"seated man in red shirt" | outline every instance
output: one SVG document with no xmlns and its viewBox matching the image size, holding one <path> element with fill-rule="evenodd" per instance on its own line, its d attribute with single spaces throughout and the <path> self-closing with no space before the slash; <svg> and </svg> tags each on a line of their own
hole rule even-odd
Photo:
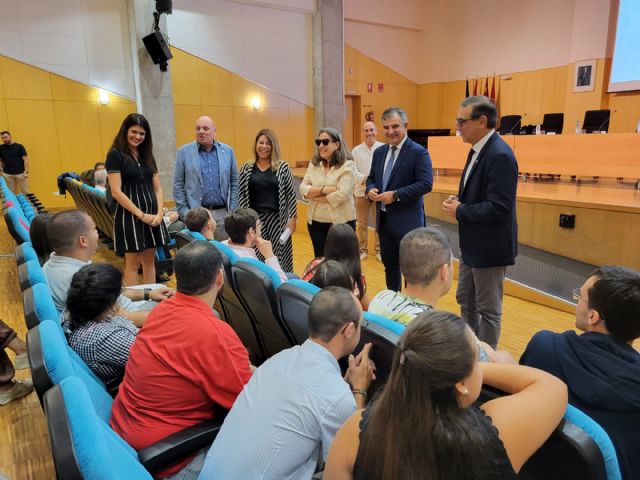
<svg viewBox="0 0 640 480">
<path fill-rule="evenodd" d="M 176 296 L 162 302 L 151 311 L 131 348 L 124 378 L 112 409 L 111 427 L 138 451 L 176 432 L 214 417 L 214 403 L 229 410 L 251 375 L 251 368 L 247 351 L 232 328 L 216 316 L 212 307 L 224 281 L 221 255 L 211 243 L 204 241 L 194 241 L 180 249 L 173 262 L 177 283 Z M 159 478 L 168 478 L 180 472 L 182 478 L 197 478 L 205 458 L 207 448 L 157 474 Z"/>
</svg>

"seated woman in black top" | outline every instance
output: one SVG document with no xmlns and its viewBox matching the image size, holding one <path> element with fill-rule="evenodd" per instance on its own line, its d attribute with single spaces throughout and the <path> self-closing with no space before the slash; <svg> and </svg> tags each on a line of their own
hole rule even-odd
<svg viewBox="0 0 640 480">
<path fill-rule="evenodd" d="M 321 289 L 330 286 L 339 286 L 347 289 L 353 292 L 354 286 L 354 282 L 346 267 L 337 261 L 333 260 L 325 260 L 316 267 L 314 275 L 309 281 L 312 284 L 317 286 Z"/>
<path fill-rule="evenodd" d="M 384 388 L 365 412 L 358 411 L 351 416 L 337 434 L 328 457 L 324 479 L 404 479 L 478 480 L 514 478 L 527 459 L 544 443 L 563 417 L 567 403 L 567 387 L 554 377 L 539 370 L 513 365 L 479 362 L 477 340 L 467 325 L 455 314 L 432 310 L 417 316 L 401 336 L 394 358 L 391 374 Z M 485 384 L 495 387 L 510 394 L 474 407 L 484 380 Z"/>
</svg>

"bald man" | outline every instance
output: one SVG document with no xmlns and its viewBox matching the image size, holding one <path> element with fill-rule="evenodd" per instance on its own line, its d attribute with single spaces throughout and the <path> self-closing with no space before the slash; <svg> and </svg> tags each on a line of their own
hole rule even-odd
<svg viewBox="0 0 640 480">
<path fill-rule="evenodd" d="M 196 122 L 195 128 L 196 140 L 180 147 L 177 152 L 175 164 L 173 183 L 173 193 L 179 215 L 183 220 L 189 210 L 201 206 L 209 210 L 216 222 L 215 239 L 221 241 L 228 237 L 224 229 L 224 220 L 229 212 L 237 208 L 238 204 L 238 175 L 236 159 L 233 149 L 229 146 L 216 140 L 216 127 L 214 122 L 209 116 L 202 116 Z"/>
<path fill-rule="evenodd" d="M 376 204 L 370 201 L 365 195 L 366 180 L 369 175 L 372 161 L 373 152 L 380 146 L 385 144 L 376 140 L 377 133 L 375 124 L 371 121 L 368 121 L 363 124 L 363 134 L 364 142 L 357 146 L 351 151 L 354 158 L 356 183 L 354 190 L 358 228 L 359 247 L 361 259 L 366 259 L 368 255 L 368 222 L 371 210 L 373 213 L 374 223 L 376 214 L 375 210 Z M 376 243 L 375 250 L 378 260 L 380 260 L 380 247 L 378 237 L 376 232 Z"/>
</svg>

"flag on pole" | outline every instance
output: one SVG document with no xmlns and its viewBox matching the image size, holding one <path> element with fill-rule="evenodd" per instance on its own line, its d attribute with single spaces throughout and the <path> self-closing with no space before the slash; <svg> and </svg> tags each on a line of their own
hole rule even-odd
<svg viewBox="0 0 640 480">
<path fill-rule="evenodd" d="M 488 85 L 488 74 L 486 80 L 485 84 L 484 91 L 483 95 L 487 97 L 489 96 Z"/>
<path fill-rule="evenodd" d="M 478 94 L 478 79 L 476 76 L 474 83 L 473 96 L 477 96 Z"/>
<path fill-rule="evenodd" d="M 495 74 L 492 80 L 492 84 L 490 96 L 490 99 L 492 103 L 496 104 L 496 99 L 495 80 Z"/>
<path fill-rule="evenodd" d="M 468 98 L 470 96 L 469 81 L 467 77 L 466 81 L 465 98 Z"/>
</svg>

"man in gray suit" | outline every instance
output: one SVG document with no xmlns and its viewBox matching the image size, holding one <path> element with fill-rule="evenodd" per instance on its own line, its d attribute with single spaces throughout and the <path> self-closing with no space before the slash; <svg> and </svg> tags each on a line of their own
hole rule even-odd
<svg viewBox="0 0 640 480">
<path fill-rule="evenodd" d="M 212 119 L 207 116 L 201 116 L 196 123 L 196 141 L 183 145 L 178 149 L 176 157 L 173 182 L 173 193 L 179 215 L 183 220 L 189 210 L 201 206 L 210 210 L 217 225 L 214 236 L 216 240 L 225 240 L 227 235 L 224 229 L 224 220 L 229 212 L 237 208 L 238 204 L 238 171 L 234 151 L 230 146 L 215 140 L 216 128 Z"/>
</svg>

